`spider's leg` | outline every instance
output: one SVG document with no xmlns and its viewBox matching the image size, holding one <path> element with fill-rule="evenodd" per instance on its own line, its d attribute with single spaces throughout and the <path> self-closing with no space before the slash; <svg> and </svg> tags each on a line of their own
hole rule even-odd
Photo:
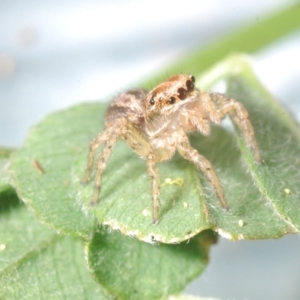
<svg viewBox="0 0 300 300">
<path fill-rule="evenodd" d="M 222 94 L 216 93 L 210 93 L 211 100 L 216 104 L 218 110 L 221 115 L 221 118 L 224 118 L 228 114 L 233 121 L 239 128 L 247 146 L 252 149 L 255 160 L 259 163 L 261 162 L 261 158 L 257 143 L 255 137 L 253 128 L 249 119 L 248 113 L 244 106 L 239 102 Z"/>
<path fill-rule="evenodd" d="M 102 174 L 106 166 L 106 163 L 116 143 L 119 136 L 120 136 L 121 130 L 122 129 L 117 126 L 110 128 L 109 133 L 107 133 L 104 146 L 96 162 L 95 179 L 95 183 L 94 190 L 91 202 L 90 204 L 94 206 L 98 203 L 99 196 L 101 188 L 102 178 Z"/>
<path fill-rule="evenodd" d="M 82 184 L 86 184 L 90 179 L 90 176 L 93 168 L 95 152 L 107 138 L 108 136 L 108 131 L 106 128 L 105 130 L 101 132 L 90 142 L 89 151 L 86 170 L 82 180 L 81 181 Z"/>
<path fill-rule="evenodd" d="M 223 208 L 227 210 L 229 208 L 221 185 L 218 177 L 215 171 L 209 161 L 203 156 L 199 154 L 197 150 L 192 147 L 189 143 L 190 142 L 186 142 L 179 144 L 177 147 L 178 152 L 186 159 L 190 161 L 196 165 L 202 171 L 206 178 L 214 189 L 220 201 Z"/>
<path fill-rule="evenodd" d="M 128 132 L 123 135 L 129 145 L 135 150 L 138 154 L 146 159 L 147 168 L 148 172 L 151 182 L 152 206 L 152 216 L 153 224 L 157 224 L 158 220 L 158 213 L 160 202 L 159 204 L 160 186 L 160 182 L 159 173 L 158 169 L 156 165 L 157 159 L 157 155 L 153 153 L 151 145 L 142 133 L 132 126 L 128 125 L 127 124 Z"/>
<path fill-rule="evenodd" d="M 159 200 L 160 190 L 160 181 L 158 168 L 157 168 L 154 154 L 151 152 L 146 159 L 148 172 L 149 175 L 151 180 L 151 184 L 152 204 L 152 218 L 153 224 L 157 224 L 158 220 L 158 212 L 160 204 Z"/>
</svg>

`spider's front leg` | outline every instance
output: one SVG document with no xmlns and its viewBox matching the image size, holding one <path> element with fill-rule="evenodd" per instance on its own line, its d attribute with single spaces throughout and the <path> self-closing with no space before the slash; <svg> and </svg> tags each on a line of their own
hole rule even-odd
<svg viewBox="0 0 300 300">
<path fill-rule="evenodd" d="M 120 131 L 117 126 L 111 128 L 107 128 L 102 132 L 100 133 L 91 141 L 90 146 L 86 171 L 81 183 L 85 184 L 89 181 L 90 177 L 93 167 L 95 154 L 98 148 L 99 148 L 103 142 L 104 146 L 99 156 L 96 161 L 95 176 L 95 183 L 93 195 L 90 204 L 94 207 L 98 202 L 99 196 L 101 188 L 102 174 L 106 166 L 106 163 L 118 138 Z"/>
<path fill-rule="evenodd" d="M 221 204 L 224 209 L 228 210 L 228 204 L 225 197 L 221 184 L 217 175 L 215 171 L 209 161 L 203 156 L 199 154 L 199 152 L 190 145 L 189 142 L 180 143 L 177 147 L 178 152 L 186 159 L 192 162 L 193 163 L 202 171 L 206 178 L 214 189 L 219 199 Z"/>
<path fill-rule="evenodd" d="M 261 158 L 258 146 L 255 137 L 253 128 L 251 123 L 249 119 L 248 113 L 244 106 L 239 102 L 223 94 L 217 93 L 212 93 L 208 95 L 215 104 L 221 118 L 224 118 L 228 114 L 233 121 L 239 128 L 244 139 L 246 143 L 247 147 L 251 148 L 255 159 L 259 164 L 261 162 Z"/>
</svg>

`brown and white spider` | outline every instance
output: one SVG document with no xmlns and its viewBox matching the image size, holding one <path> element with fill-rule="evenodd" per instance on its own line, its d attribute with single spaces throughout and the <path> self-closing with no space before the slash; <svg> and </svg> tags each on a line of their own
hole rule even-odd
<svg viewBox="0 0 300 300">
<path fill-rule="evenodd" d="M 112 101 L 107 111 L 105 119 L 105 129 L 101 132 L 91 141 L 86 171 L 82 183 L 88 183 L 93 168 L 95 152 L 103 142 L 103 148 L 96 162 L 95 185 L 91 205 L 96 205 L 98 201 L 101 187 L 102 174 L 114 146 L 119 138 L 124 138 L 132 149 L 146 160 L 147 168 L 151 181 L 152 207 L 152 215 L 153 223 L 158 223 L 158 218 L 160 187 L 160 181 L 157 163 L 170 159 L 174 154 L 176 150 L 185 158 L 197 166 L 203 173 L 214 189 L 220 201 L 223 208 L 228 209 L 228 205 L 221 185 L 218 176 L 209 161 L 190 145 L 187 133 L 197 130 L 204 135 L 209 135 L 211 123 L 218 124 L 227 114 L 239 128 L 247 146 L 252 149 L 255 160 L 260 163 L 260 153 L 254 136 L 254 132 L 246 110 L 242 104 L 231 98 L 219 93 L 210 93 L 202 92 L 195 88 L 195 80 L 194 76 L 179 74 L 171 77 L 157 86 L 148 93 L 144 90 L 140 89 L 129 91 L 120 95 Z"/>
</svg>

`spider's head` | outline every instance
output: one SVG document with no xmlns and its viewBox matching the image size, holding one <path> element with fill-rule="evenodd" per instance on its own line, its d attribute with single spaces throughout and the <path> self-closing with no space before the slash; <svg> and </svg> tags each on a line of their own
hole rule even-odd
<svg viewBox="0 0 300 300">
<path fill-rule="evenodd" d="M 179 74 L 171 77 L 157 86 L 147 94 L 146 99 L 146 116 L 150 118 L 156 115 L 168 115 L 177 112 L 183 105 L 196 99 L 199 92 L 194 88 L 195 80 L 194 76 L 190 75 Z"/>
</svg>

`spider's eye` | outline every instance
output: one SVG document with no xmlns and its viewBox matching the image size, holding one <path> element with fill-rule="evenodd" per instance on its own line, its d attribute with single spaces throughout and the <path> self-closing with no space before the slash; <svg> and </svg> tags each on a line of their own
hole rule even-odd
<svg viewBox="0 0 300 300">
<path fill-rule="evenodd" d="M 191 80 L 187 80 L 186 84 L 188 91 L 192 91 L 194 88 L 194 84 Z"/>
<path fill-rule="evenodd" d="M 174 97 L 170 97 L 169 100 L 169 104 L 174 104 L 176 100 L 176 98 Z"/>
<path fill-rule="evenodd" d="M 154 105 L 155 103 L 154 99 L 152 98 L 154 97 L 152 97 L 149 102 L 151 104 L 149 105 Z"/>
<path fill-rule="evenodd" d="M 178 96 L 180 100 L 185 100 L 187 96 L 187 90 L 183 89 L 185 88 L 180 88 L 176 91 L 178 92 Z"/>
<path fill-rule="evenodd" d="M 195 82 L 195 78 L 196 77 L 192 76 L 189 78 L 191 79 L 194 84 Z"/>
</svg>

